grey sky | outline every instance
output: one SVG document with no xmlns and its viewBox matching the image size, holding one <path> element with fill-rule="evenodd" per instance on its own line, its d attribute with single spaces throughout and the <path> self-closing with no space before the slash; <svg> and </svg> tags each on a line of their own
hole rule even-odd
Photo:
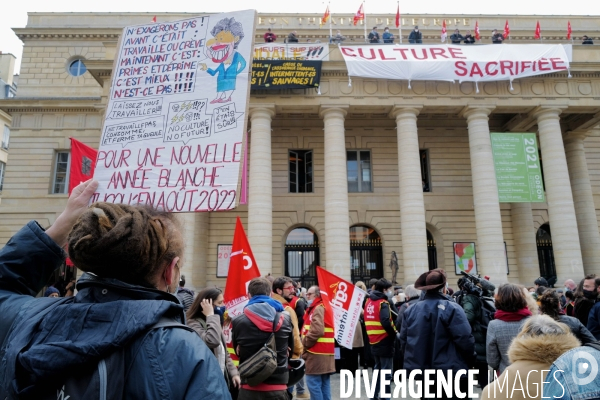
<svg viewBox="0 0 600 400">
<path fill-rule="evenodd" d="M 27 12 L 146 12 L 150 13 L 173 12 L 196 12 L 200 14 L 210 12 L 223 12 L 254 8 L 263 13 L 286 13 L 323 14 L 328 3 L 320 0 L 287 1 L 245 0 L 213 1 L 202 0 L 198 1 L 183 0 L 172 2 L 149 0 L 134 2 L 119 0 L 84 1 L 64 0 L 11 0 L 10 5 L 4 4 L 0 13 L 0 51 L 16 55 L 19 66 L 22 49 L 22 44 L 12 31 L 11 27 L 24 27 L 27 22 Z M 401 14 L 429 14 L 440 15 L 444 14 L 527 15 L 541 14 L 546 15 L 600 15 L 600 2 L 593 1 L 577 2 L 556 1 L 544 2 L 519 0 L 451 2 L 444 0 L 425 0 L 420 2 L 410 1 L 399 2 Z M 398 2 L 393 0 L 366 0 L 365 5 L 365 13 L 395 14 Z M 331 13 L 355 13 L 361 4 L 360 0 L 332 0 L 330 7 Z"/>
</svg>

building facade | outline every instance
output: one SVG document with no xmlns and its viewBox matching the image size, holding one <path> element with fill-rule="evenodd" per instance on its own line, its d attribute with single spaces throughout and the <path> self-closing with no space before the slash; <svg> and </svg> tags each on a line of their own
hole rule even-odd
<svg viewBox="0 0 600 400">
<path fill-rule="evenodd" d="M 600 199 L 600 47 L 578 45 L 583 34 L 594 37 L 600 32 L 593 17 L 459 16 L 404 16 L 404 43 L 414 23 L 421 26 L 425 43 L 438 43 L 443 18 L 449 29 L 473 30 L 477 20 L 485 43 L 489 44 L 491 30 L 511 21 L 511 43 L 534 43 L 533 34 L 538 18 L 542 26 L 544 43 L 566 43 L 566 25 L 570 19 L 575 43 L 570 73 L 550 74 L 513 81 L 488 82 L 476 88 L 473 83 L 423 82 L 349 78 L 338 46 L 330 45 L 329 61 L 323 63 L 320 89 L 261 90 L 251 91 L 249 113 L 249 203 L 229 212 L 182 214 L 186 247 L 183 270 L 191 287 L 225 286 L 218 269 L 225 255 L 217 249 L 232 242 L 236 215 L 242 218 L 261 272 L 295 277 L 307 285 L 315 281 L 316 264 L 355 281 L 384 276 L 392 278 L 391 258 L 394 251 L 398 261 L 397 282 L 409 285 L 422 272 L 435 267 L 447 269 L 451 284 L 456 283 L 455 243 L 475 243 L 476 270 L 496 282 L 509 281 L 531 285 L 538 276 L 580 280 L 585 273 L 600 273 L 600 238 L 597 215 Z M 26 28 L 14 29 L 24 45 L 18 96 L 0 101 L 0 115 L 12 119 L 10 163 L 5 174 L 0 215 L 0 245 L 28 221 L 35 218 L 43 225 L 51 225 L 66 203 L 71 136 L 97 149 L 107 102 L 117 42 L 122 26 L 149 23 L 153 15 L 105 13 L 31 13 Z M 536 132 L 541 149 L 547 203 L 499 203 L 490 143 L 490 132 Z M 318 15 L 259 14 L 254 41 L 260 42 L 267 26 L 282 37 L 296 29 L 301 40 L 328 41 L 329 27 L 320 27 Z M 334 29 L 340 29 L 348 42 L 364 43 L 363 27 L 350 25 L 351 15 L 333 16 Z M 394 15 L 367 16 L 367 27 L 392 25 Z M 158 22 L 187 18 L 194 14 L 158 14 Z"/>
<path fill-rule="evenodd" d="M 0 99 L 6 99 L 13 98 L 16 94 L 18 75 L 14 75 L 14 68 L 16 59 L 14 55 L 0 52 Z M 0 111 L 0 203 L 3 187 L 4 177 L 8 160 L 8 153 L 10 138 L 10 129 L 12 118 L 7 113 Z"/>
</svg>

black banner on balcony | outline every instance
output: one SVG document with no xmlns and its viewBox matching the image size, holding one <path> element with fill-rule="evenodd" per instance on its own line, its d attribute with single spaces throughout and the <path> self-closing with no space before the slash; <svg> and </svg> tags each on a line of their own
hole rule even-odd
<svg viewBox="0 0 600 400">
<path fill-rule="evenodd" d="M 320 81 L 321 69 L 322 61 L 312 61 L 296 60 L 292 61 L 286 60 L 254 60 L 252 69 L 251 89 L 293 89 L 318 88 Z"/>
</svg>

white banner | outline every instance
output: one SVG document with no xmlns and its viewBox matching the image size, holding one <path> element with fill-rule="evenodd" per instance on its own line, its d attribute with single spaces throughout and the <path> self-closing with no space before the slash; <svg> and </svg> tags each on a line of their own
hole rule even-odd
<svg viewBox="0 0 600 400">
<path fill-rule="evenodd" d="M 349 76 L 403 80 L 471 81 L 475 82 L 508 80 L 568 70 L 571 58 L 572 45 L 554 45 L 536 44 L 514 45 L 505 44 L 501 45 L 397 45 L 383 45 L 339 46 L 347 66 Z"/>
<path fill-rule="evenodd" d="M 217 211 L 235 208 L 238 198 L 237 189 L 249 91 L 249 72 L 251 65 L 255 12 L 254 10 L 191 18 L 185 20 L 124 27 L 113 71 L 113 75 L 94 177 L 100 184 L 92 200 L 128 204 L 144 204 L 172 212 Z"/>
<path fill-rule="evenodd" d="M 254 60 L 304 60 L 327 61 L 329 60 L 329 44 L 295 43 L 284 44 L 270 43 L 259 44 L 254 46 Z"/>
</svg>

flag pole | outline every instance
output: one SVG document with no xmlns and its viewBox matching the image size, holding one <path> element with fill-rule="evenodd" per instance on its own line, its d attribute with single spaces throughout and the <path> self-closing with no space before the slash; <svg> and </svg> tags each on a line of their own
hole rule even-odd
<svg viewBox="0 0 600 400">
<path fill-rule="evenodd" d="M 399 22 L 399 43 L 402 43 L 402 21 L 400 17 Z M 398 6 L 398 13 L 399 11 L 399 1 L 397 2 Z"/>
<path fill-rule="evenodd" d="M 367 42 L 367 26 L 366 21 L 367 23 L 366 17 L 365 6 L 364 8 L 365 1 L 363 0 L 363 18 L 364 32 L 365 42 Z"/>
<path fill-rule="evenodd" d="M 333 38 L 332 31 L 332 22 L 331 9 L 329 8 L 330 4 L 330 0 L 328 3 L 329 17 L 329 21 L 330 39 L 330 43 Z"/>
</svg>

